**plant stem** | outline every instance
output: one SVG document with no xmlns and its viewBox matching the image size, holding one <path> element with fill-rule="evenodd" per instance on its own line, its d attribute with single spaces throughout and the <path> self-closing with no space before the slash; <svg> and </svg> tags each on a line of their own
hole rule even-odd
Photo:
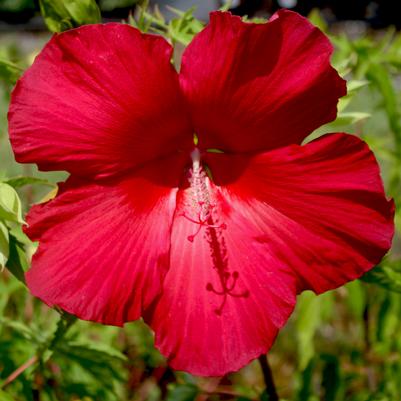
<svg viewBox="0 0 401 401">
<path fill-rule="evenodd" d="M 266 355 L 262 355 L 258 358 L 261 367 L 266 387 L 266 393 L 268 396 L 268 400 L 271 401 L 279 401 L 279 397 L 277 393 L 271 369 Z"/>
<path fill-rule="evenodd" d="M 22 374 L 26 370 L 30 367 L 34 365 L 38 360 L 38 358 L 36 355 L 32 357 L 22 365 L 19 367 L 7 377 L 0 387 L 2 390 Z"/>
</svg>

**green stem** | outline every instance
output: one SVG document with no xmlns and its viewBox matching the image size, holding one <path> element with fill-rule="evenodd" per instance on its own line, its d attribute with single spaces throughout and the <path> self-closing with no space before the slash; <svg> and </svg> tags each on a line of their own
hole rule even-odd
<svg viewBox="0 0 401 401">
<path fill-rule="evenodd" d="M 19 71 L 22 72 L 24 71 L 24 69 L 13 63 L 9 61 L 2 59 L 0 59 L 0 64 L 2 64 L 9 67 Z"/>
</svg>

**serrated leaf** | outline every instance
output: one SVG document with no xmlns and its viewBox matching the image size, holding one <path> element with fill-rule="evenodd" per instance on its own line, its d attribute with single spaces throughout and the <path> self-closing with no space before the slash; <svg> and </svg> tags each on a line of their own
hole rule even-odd
<svg viewBox="0 0 401 401">
<path fill-rule="evenodd" d="M 17 193 L 14 188 L 9 185 L 5 183 L 0 183 L 0 218 L 10 221 L 17 222 L 22 224 L 25 222 L 22 218 L 22 209 L 21 202 Z"/>
<path fill-rule="evenodd" d="M 14 177 L 6 180 L 5 183 L 6 183 L 11 186 L 15 189 L 22 187 L 26 185 L 43 185 L 45 186 L 54 187 L 55 185 L 47 180 L 34 177 L 24 176 L 17 176 L 19 177 Z"/>
<path fill-rule="evenodd" d="M 8 229 L 5 224 L 0 221 L 0 268 L 3 268 L 6 264 L 7 261 L 9 257 L 9 236 Z"/>
</svg>

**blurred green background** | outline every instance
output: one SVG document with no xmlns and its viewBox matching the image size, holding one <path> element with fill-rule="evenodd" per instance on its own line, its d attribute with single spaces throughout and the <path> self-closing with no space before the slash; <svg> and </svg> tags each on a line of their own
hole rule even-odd
<svg viewBox="0 0 401 401">
<path fill-rule="evenodd" d="M 39 173 L 34 166 L 22 166 L 15 162 L 8 142 L 6 117 L 10 92 L 16 80 L 29 65 L 51 35 L 45 28 L 56 31 L 99 20 L 100 14 L 91 0 L 67 0 L 84 4 L 79 15 L 73 15 L 65 8 L 54 9 L 61 1 L 41 1 L 43 19 L 38 13 L 38 4 L 30 0 L 4 1 L 0 2 L 0 16 L 8 15 L 0 31 L 0 187 L 11 189 L 6 200 L 11 211 L 9 215 L 0 214 L 0 259 L 7 264 L 0 274 L 0 401 L 127 400 L 175 400 L 179 401 L 206 400 L 268 400 L 261 368 L 257 360 L 238 372 L 217 380 L 202 379 L 171 370 L 154 347 L 151 331 L 140 321 L 116 328 L 78 321 L 72 317 L 51 309 L 30 296 L 22 281 L 22 272 L 27 269 L 35 246 L 22 234 L 20 220 L 29 207 L 52 191 L 56 182 L 67 177 L 64 173 Z M 364 277 L 341 288 L 318 297 L 311 293 L 301 294 L 295 313 L 280 334 L 268 357 L 279 394 L 283 400 L 300 401 L 401 401 L 401 214 L 397 211 L 397 232 L 392 249 L 382 263 Z M 401 35 L 392 27 L 372 31 L 367 23 L 361 28 L 360 23 L 328 24 L 319 10 L 315 9 L 309 14 L 310 19 L 329 35 L 336 48 L 332 63 L 348 81 L 349 94 L 340 101 L 338 120 L 314 132 L 309 139 L 327 132 L 342 131 L 356 134 L 368 142 L 379 160 L 388 195 L 401 205 Z M 102 0 L 103 18 L 120 18 L 121 9 L 125 9 L 127 21 L 143 30 L 164 34 L 177 48 L 177 59 L 185 46 L 202 26 L 190 10 L 184 13 L 172 10 L 166 20 L 157 8 L 132 7 L 132 1 Z M 9 27 L 17 24 L 17 33 Z"/>
</svg>

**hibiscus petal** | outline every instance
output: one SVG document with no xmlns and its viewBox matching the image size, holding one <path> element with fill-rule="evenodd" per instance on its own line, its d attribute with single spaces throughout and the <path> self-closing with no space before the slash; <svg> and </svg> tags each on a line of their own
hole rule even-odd
<svg viewBox="0 0 401 401">
<path fill-rule="evenodd" d="M 228 152 L 250 152 L 267 150 L 300 142 L 316 128 L 335 118 L 338 99 L 346 93 L 345 83 L 330 65 L 332 46 L 324 34 L 298 14 L 282 9 L 266 24 L 252 24 L 242 22 L 239 17 L 220 12 L 212 12 L 210 23 L 190 44 L 183 55 L 180 84 L 190 106 L 193 121 L 201 148 L 218 148 Z"/>
<path fill-rule="evenodd" d="M 298 290 L 311 289 L 319 293 L 338 287 L 351 280 L 358 278 L 377 264 L 390 248 L 394 230 L 394 201 L 386 199 L 378 165 L 374 156 L 365 143 L 355 136 L 344 134 L 328 134 L 303 146 L 294 145 L 276 150 L 247 159 L 241 156 L 213 155 L 207 156 L 216 184 L 222 186 L 223 196 L 231 202 L 247 202 L 251 210 L 247 218 L 263 230 L 263 236 L 252 237 L 270 248 L 273 244 L 280 247 L 277 256 L 287 263 L 288 267 L 298 278 Z"/>
<path fill-rule="evenodd" d="M 154 308 L 146 318 L 156 333 L 156 345 L 167 358 L 173 368 L 204 376 L 221 376 L 229 372 L 237 370 L 268 350 L 276 337 L 279 328 L 285 324 L 294 307 L 296 290 L 294 276 L 287 273 L 283 263 L 258 242 L 252 240 L 255 228 L 244 219 L 242 208 L 249 208 L 246 204 L 238 202 L 232 204 L 218 197 L 219 192 L 216 188 L 211 190 L 215 196 L 215 212 L 220 209 L 221 219 L 216 218 L 213 225 L 226 224 L 226 229 L 202 227 L 200 233 L 192 237 L 200 227 L 190 221 L 193 202 L 191 188 L 184 191 L 180 191 L 176 216 L 173 224 L 170 268 L 165 278 L 162 295 Z M 188 213 L 189 218 L 183 217 L 181 213 Z"/>
<path fill-rule="evenodd" d="M 81 176 L 105 176 L 128 169 L 150 160 L 191 145 L 192 133 L 183 105 L 178 83 L 178 76 L 171 63 L 172 48 L 163 38 L 142 33 L 129 25 L 112 23 L 104 25 L 90 25 L 55 35 L 42 51 L 17 84 L 13 92 L 9 114 L 9 128 L 11 141 L 18 162 L 37 163 L 42 170 L 66 170 Z"/>
<path fill-rule="evenodd" d="M 151 304 L 160 291 L 162 280 L 168 268 L 171 224 L 176 203 L 176 185 L 167 175 L 175 176 L 176 163 L 163 161 L 139 170 L 133 177 L 100 185 L 74 179 L 62 186 L 61 194 L 47 204 L 34 206 L 28 216 L 29 227 L 26 231 L 29 237 L 41 243 L 33 258 L 32 265 L 26 276 L 28 286 L 33 294 L 51 306 L 58 306 L 82 319 L 117 325 L 140 318 L 142 309 Z"/>
<path fill-rule="evenodd" d="M 342 134 L 332 134 L 304 146 L 294 145 L 250 158 L 223 154 L 209 154 L 203 159 L 210 169 L 216 186 L 205 179 L 205 185 L 199 187 L 212 201 L 212 219 L 205 226 L 197 223 L 193 188 L 179 192 L 177 211 L 173 224 L 170 268 L 164 280 L 162 296 L 147 317 L 156 334 L 156 344 L 169 359 L 171 366 L 199 375 L 218 376 L 237 370 L 270 348 L 279 328 L 283 326 L 293 310 L 296 294 L 305 288 L 320 292 L 331 289 L 360 276 L 378 262 L 390 247 L 393 234 L 394 202 L 386 200 L 376 161 L 366 145 L 356 137 Z"/>
</svg>

